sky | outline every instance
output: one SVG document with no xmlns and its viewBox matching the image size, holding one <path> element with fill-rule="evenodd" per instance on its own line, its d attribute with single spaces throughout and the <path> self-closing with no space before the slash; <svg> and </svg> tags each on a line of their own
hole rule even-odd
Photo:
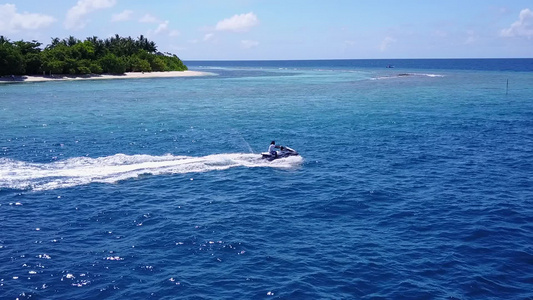
<svg viewBox="0 0 533 300">
<path fill-rule="evenodd" d="M 0 0 L 0 34 L 12 40 L 37 40 L 45 46 L 50 43 L 52 37 L 64 38 L 72 36 L 82 40 L 93 35 L 103 39 L 117 34 L 135 38 L 143 35 L 156 43 L 159 51 L 174 53 L 184 60 L 280 60 L 303 59 L 375 59 L 414 58 L 533 58 L 533 2 L 529 0 L 294 0 L 67 0 L 13 0 L 6 2 Z"/>
</svg>

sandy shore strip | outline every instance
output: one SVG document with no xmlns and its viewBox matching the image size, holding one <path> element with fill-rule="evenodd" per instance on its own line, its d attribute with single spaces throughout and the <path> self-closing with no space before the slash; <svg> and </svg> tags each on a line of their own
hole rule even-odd
<svg viewBox="0 0 533 300">
<path fill-rule="evenodd" d="M 188 70 L 186 71 L 151 72 L 128 72 L 122 75 L 100 74 L 93 74 L 74 76 L 76 75 L 57 75 L 47 76 L 49 75 L 41 76 L 36 75 L 10 76 L 6 76 L 0 77 L 0 83 L 25 82 L 34 82 L 57 81 L 82 80 L 118 79 L 152 78 L 184 77 L 207 76 L 217 75 L 216 74 L 207 72 L 193 71 Z"/>
</svg>

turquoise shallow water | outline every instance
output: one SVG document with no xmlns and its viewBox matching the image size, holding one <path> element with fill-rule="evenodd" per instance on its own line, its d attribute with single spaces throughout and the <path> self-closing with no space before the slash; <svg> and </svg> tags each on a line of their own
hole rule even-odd
<svg viewBox="0 0 533 300">
<path fill-rule="evenodd" d="M 4 84 L 0 88 L 0 298 L 5 299 L 281 299 L 472 299 L 524 299 L 532 297 L 533 265 L 533 180 L 533 75 L 530 60 L 393 61 L 394 69 L 383 68 L 389 61 L 186 62 L 190 69 L 213 72 L 217 75 L 195 78 L 179 78 Z M 298 150 L 302 156 L 268 162 L 258 158 L 272 139 Z"/>
</svg>

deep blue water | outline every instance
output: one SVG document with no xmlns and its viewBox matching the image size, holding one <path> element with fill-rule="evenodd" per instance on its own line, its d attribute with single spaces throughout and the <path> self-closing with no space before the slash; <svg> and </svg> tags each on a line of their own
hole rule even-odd
<svg viewBox="0 0 533 300">
<path fill-rule="evenodd" d="M 0 299 L 471 299 L 532 299 L 533 295 L 533 69 L 531 59 L 514 60 L 426 60 L 186 62 L 190 69 L 215 73 L 204 77 L 0 84 Z M 302 156 L 267 162 L 258 158 L 272 139 L 298 150 Z"/>
<path fill-rule="evenodd" d="M 186 64 L 190 67 L 208 66 L 209 67 L 228 67 L 233 68 L 237 67 L 254 68 L 303 68 L 348 69 L 352 70 L 361 69 L 378 69 L 390 67 L 397 69 L 452 70 L 500 71 L 527 72 L 533 71 L 533 59 L 523 58 L 516 58 L 514 59 L 362 59 L 350 60 L 346 59 L 328 60 L 291 60 L 293 61 L 281 60 L 251 61 L 187 61 Z"/>
</svg>

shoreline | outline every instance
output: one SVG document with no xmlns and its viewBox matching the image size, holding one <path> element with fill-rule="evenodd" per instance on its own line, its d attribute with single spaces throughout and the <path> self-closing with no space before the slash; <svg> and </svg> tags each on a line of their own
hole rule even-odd
<svg viewBox="0 0 533 300">
<path fill-rule="evenodd" d="M 187 71 L 145 72 L 127 72 L 121 75 L 105 74 L 91 74 L 75 76 L 77 75 L 50 75 L 21 75 L 12 77 L 8 76 L 0 77 L 0 83 L 40 82 L 57 81 L 93 80 L 114 79 L 128 79 L 151 78 L 189 77 L 211 76 L 216 74 L 207 72 L 195 71 L 185 70 Z"/>
</svg>

